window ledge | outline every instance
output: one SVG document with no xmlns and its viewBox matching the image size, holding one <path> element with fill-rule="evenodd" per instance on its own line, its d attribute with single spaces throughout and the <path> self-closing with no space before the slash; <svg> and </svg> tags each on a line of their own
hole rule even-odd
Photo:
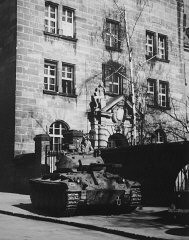
<svg viewBox="0 0 189 240">
<path fill-rule="evenodd" d="M 44 88 L 43 93 L 46 94 L 53 95 L 57 95 L 57 92 L 48 90 L 45 90 Z"/>
<path fill-rule="evenodd" d="M 171 110 L 171 107 L 170 106 L 164 107 L 157 105 L 147 104 L 148 107 L 152 108 L 163 111 L 166 110 Z"/>
<path fill-rule="evenodd" d="M 171 61 L 167 59 L 163 59 L 156 57 L 156 60 L 162 62 L 169 63 Z"/>
<path fill-rule="evenodd" d="M 158 61 L 168 63 L 171 61 L 167 59 L 163 59 L 156 57 L 158 56 L 153 56 L 145 55 L 147 60 L 154 61 Z"/>
<path fill-rule="evenodd" d="M 77 98 L 77 95 L 73 94 L 67 94 L 60 92 L 51 91 L 47 90 L 43 90 L 43 93 L 46 94 L 51 95 L 55 95 L 67 97 L 72 98 Z"/>
<path fill-rule="evenodd" d="M 123 95 L 124 94 L 117 94 L 109 92 L 105 92 L 105 95 L 112 96 L 110 97 L 115 97 Z"/>
<path fill-rule="evenodd" d="M 105 45 L 106 49 L 106 50 L 111 51 L 122 52 L 122 50 L 123 49 L 114 47 L 106 46 Z"/>
<path fill-rule="evenodd" d="M 59 91 L 58 95 L 66 97 L 75 98 L 77 98 L 77 95 L 73 94 L 67 94 L 60 92 Z"/>
<path fill-rule="evenodd" d="M 50 36 L 63 39 L 66 40 L 74 42 L 77 42 L 78 39 L 74 37 L 62 35 L 52 33 L 44 31 L 44 35 Z"/>
</svg>

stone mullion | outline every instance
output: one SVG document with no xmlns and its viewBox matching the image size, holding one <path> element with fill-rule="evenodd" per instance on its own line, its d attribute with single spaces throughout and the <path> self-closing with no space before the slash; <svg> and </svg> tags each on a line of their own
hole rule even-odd
<svg viewBox="0 0 189 240">
<path fill-rule="evenodd" d="M 57 64 L 57 86 L 58 92 L 62 92 L 62 63 L 60 60 Z"/>
</svg>

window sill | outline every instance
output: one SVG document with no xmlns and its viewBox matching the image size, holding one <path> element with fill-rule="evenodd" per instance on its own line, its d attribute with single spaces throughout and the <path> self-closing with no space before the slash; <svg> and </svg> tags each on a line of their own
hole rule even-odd
<svg viewBox="0 0 189 240">
<path fill-rule="evenodd" d="M 51 36 L 52 37 L 59 38 L 70 41 L 75 42 L 77 42 L 78 39 L 74 37 L 62 35 L 52 33 L 44 31 L 44 35 Z"/>
<path fill-rule="evenodd" d="M 123 49 L 114 47 L 106 46 L 105 45 L 106 49 L 106 50 L 111 51 L 122 52 L 122 50 Z"/>
<path fill-rule="evenodd" d="M 157 105 L 147 104 L 148 107 L 152 108 L 163 111 L 166 110 L 171 110 L 171 107 L 170 106 L 164 107 Z"/>
<path fill-rule="evenodd" d="M 67 94 L 60 92 L 56 94 L 58 94 L 58 95 L 71 98 L 77 98 L 77 95 L 73 94 Z"/>
<path fill-rule="evenodd" d="M 43 90 L 44 95 L 45 94 L 52 95 L 62 96 L 72 98 L 77 98 L 77 95 L 73 94 L 67 94 L 60 92 L 51 91 L 47 90 Z"/>
<path fill-rule="evenodd" d="M 53 95 L 57 95 L 57 92 L 48 90 L 43 90 L 43 93 L 46 94 Z"/>
<path fill-rule="evenodd" d="M 147 60 L 156 61 L 158 61 L 168 63 L 171 61 L 167 59 L 163 59 L 156 57 L 158 56 L 153 56 L 145 55 Z"/>
<path fill-rule="evenodd" d="M 112 97 L 115 97 L 123 95 L 120 93 L 121 94 L 110 93 L 112 92 L 107 92 L 104 94 Z"/>
</svg>

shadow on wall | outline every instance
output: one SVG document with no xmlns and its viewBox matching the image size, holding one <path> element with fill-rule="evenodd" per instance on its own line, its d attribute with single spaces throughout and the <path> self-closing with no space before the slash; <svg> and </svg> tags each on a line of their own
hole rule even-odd
<svg viewBox="0 0 189 240">
<path fill-rule="evenodd" d="M 29 179 L 33 178 L 40 177 L 41 173 L 40 167 L 41 167 L 39 160 L 38 162 L 35 153 L 27 153 L 29 154 L 24 154 L 16 156 L 14 160 L 14 182 L 13 191 L 17 193 L 28 194 L 29 194 L 30 191 L 29 186 Z"/>
</svg>

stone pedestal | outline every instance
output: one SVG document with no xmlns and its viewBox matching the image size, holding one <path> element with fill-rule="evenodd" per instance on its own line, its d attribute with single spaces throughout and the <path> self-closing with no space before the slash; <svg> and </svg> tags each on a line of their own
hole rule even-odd
<svg viewBox="0 0 189 240">
<path fill-rule="evenodd" d="M 41 135 L 36 135 L 35 139 L 34 137 L 35 145 L 35 149 L 36 159 L 39 163 L 40 161 L 41 167 L 41 173 L 43 174 L 47 172 L 47 171 L 46 167 L 47 169 L 46 154 L 46 149 L 47 147 L 50 143 L 50 139 L 49 135 L 45 134 L 39 134 Z"/>
</svg>

